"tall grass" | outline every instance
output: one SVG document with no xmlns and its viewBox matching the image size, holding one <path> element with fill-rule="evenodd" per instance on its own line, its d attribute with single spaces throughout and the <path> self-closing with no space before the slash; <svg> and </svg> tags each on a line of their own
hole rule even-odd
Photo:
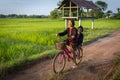
<svg viewBox="0 0 120 80">
<path fill-rule="evenodd" d="M 113 72 L 112 71 L 112 75 L 109 80 L 120 80 L 120 55 L 119 55 L 116 60 L 116 63 L 114 64 L 115 68 Z"/>
<path fill-rule="evenodd" d="M 55 34 L 64 30 L 64 22 L 63 20 L 59 20 L 41 19 L 10 19 L 6 18 L 8 19 L 0 19 L 0 71 L 7 69 L 17 64 L 20 64 L 26 61 L 31 60 L 32 60 L 43 57 L 44 56 L 50 56 L 55 54 L 56 52 L 56 50 L 54 48 L 54 42 L 59 41 L 61 40 L 55 36 Z M 83 26 L 85 30 L 84 33 L 84 43 L 86 43 L 96 39 L 105 35 L 109 34 L 114 31 L 118 29 L 120 29 L 120 23 L 119 25 L 120 20 L 116 20 L 98 19 L 100 20 L 95 20 L 95 27 L 93 31 L 91 28 L 91 20 L 84 20 L 82 23 Z M 74 26 L 78 27 L 78 21 L 76 21 L 76 25 Z"/>
</svg>

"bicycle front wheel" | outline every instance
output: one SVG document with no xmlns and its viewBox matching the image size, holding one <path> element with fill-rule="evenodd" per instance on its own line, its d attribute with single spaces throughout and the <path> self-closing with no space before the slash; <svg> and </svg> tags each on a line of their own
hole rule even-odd
<svg viewBox="0 0 120 80">
<path fill-rule="evenodd" d="M 66 62 L 66 58 L 64 54 L 64 52 L 60 52 L 57 54 L 56 55 L 53 60 L 53 69 L 54 73 L 61 73 L 64 69 Z"/>
</svg>

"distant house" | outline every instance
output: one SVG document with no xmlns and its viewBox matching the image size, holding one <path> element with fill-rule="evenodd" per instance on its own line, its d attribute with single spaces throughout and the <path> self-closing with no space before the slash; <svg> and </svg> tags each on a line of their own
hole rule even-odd
<svg viewBox="0 0 120 80">
<path fill-rule="evenodd" d="M 116 15 L 116 13 L 109 13 L 109 15 L 105 17 L 108 18 L 114 18 Z"/>
<path fill-rule="evenodd" d="M 110 16 L 108 17 L 112 18 L 115 17 L 116 13 L 110 13 Z"/>
</svg>

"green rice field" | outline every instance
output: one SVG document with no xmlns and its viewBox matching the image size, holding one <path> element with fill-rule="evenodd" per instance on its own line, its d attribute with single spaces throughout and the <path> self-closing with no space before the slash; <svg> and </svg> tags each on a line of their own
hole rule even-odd
<svg viewBox="0 0 120 80">
<path fill-rule="evenodd" d="M 17 18 L 13 19 L 5 18 L 7 19 L 0 19 L 0 73 L 1 73 L 17 65 L 19 65 L 25 62 L 32 61 L 41 58 L 52 58 L 57 52 L 57 50 L 55 50 L 54 43 L 61 40 L 61 39 L 55 36 L 55 34 L 64 30 L 65 29 L 64 25 L 65 26 L 64 20 L 60 20 L 42 19 L 31 18 L 23 19 L 25 18 L 15 19 Z M 84 44 L 89 43 L 99 38 L 109 34 L 116 30 L 120 29 L 120 20 L 104 19 L 99 19 L 95 20 L 95 27 L 92 31 L 91 26 L 91 20 L 84 20 L 83 19 L 82 24 L 84 28 Z M 78 21 L 76 21 L 76 29 L 78 26 Z"/>
</svg>

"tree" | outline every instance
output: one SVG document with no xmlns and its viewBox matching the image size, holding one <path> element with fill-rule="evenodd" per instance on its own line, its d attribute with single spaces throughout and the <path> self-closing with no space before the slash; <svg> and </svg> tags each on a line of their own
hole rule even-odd
<svg viewBox="0 0 120 80">
<path fill-rule="evenodd" d="M 118 14 L 120 12 L 120 8 L 117 8 Z"/>
<path fill-rule="evenodd" d="M 107 3 L 102 1 L 98 1 L 94 3 L 99 6 L 101 9 L 101 10 L 105 11 L 106 10 L 108 5 L 107 4 Z"/>
<path fill-rule="evenodd" d="M 62 17 L 61 16 L 61 11 L 57 10 L 59 9 L 54 9 L 54 10 L 50 12 L 50 18 L 55 19 Z"/>
<path fill-rule="evenodd" d="M 91 17 L 102 18 L 104 14 L 103 11 L 102 11 L 99 9 L 94 9 L 96 10 L 91 10 L 89 13 L 89 14 Z"/>
<path fill-rule="evenodd" d="M 0 14 L 0 18 L 6 18 L 6 15 L 2 14 Z"/>
<path fill-rule="evenodd" d="M 116 13 L 115 17 L 116 19 L 120 19 L 120 8 L 117 8 L 118 13 Z"/>
<path fill-rule="evenodd" d="M 57 5 L 60 6 L 63 0 L 62 0 L 58 2 Z"/>
<path fill-rule="evenodd" d="M 113 12 L 110 10 L 109 9 L 106 13 L 106 17 L 109 18 L 110 18 L 110 14 Z"/>
<path fill-rule="evenodd" d="M 17 14 L 9 14 L 8 17 L 11 18 L 16 18 L 17 16 Z"/>
<path fill-rule="evenodd" d="M 100 9 L 91 10 L 89 14 L 91 15 L 89 16 L 92 16 L 93 18 L 93 16 L 97 18 L 102 18 L 104 14 L 103 10 L 104 12 L 106 10 L 108 5 L 106 5 L 108 4 L 102 1 L 98 1 L 94 3 L 96 4 L 96 5 L 100 7 Z"/>
</svg>

